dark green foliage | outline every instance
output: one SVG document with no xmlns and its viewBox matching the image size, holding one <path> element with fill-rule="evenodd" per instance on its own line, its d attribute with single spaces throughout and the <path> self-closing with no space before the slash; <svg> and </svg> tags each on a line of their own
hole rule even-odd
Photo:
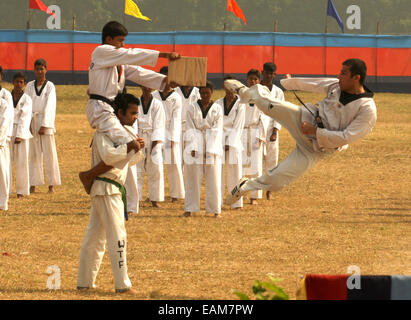
<svg viewBox="0 0 411 320">
<path fill-rule="evenodd" d="M 255 280 L 252 289 L 254 296 L 254 300 L 289 300 L 289 297 L 284 290 L 280 287 L 275 284 L 283 280 L 281 279 L 274 278 L 270 275 L 268 275 L 270 281 L 263 281 Z M 240 292 L 236 290 L 233 290 L 233 294 L 234 294 L 241 300 L 252 300 L 247 294 Z"/>
</svg>

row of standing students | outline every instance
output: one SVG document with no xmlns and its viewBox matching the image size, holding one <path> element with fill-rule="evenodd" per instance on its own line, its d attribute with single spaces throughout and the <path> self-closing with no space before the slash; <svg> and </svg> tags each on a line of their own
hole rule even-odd
<svg viewBox="0 0 411 320">
<path fill-rule="evenodd" d="M 282 128 L 280 124 L 265 115 L 252 103 L 242 103 L 238 96 L 227 90 L 224 98 L 212 102 L 213 86 L 209 81 L 205 87 L 187 87 L 167 88 L 161 92 L 144 87 L 139 108 L 138 120 L 135 125 L 136 133 L 145 140 L 145 160 L 130 168 L 125 185 L 128 197 L 128 213 L 139 212 L 138 203 L 145 198 L 142 193 L 144 178 L 147 174 L 148 188 L 148 199 L 154 207 L 164 200 L 164 166 L 167 173 L 171 202 L 184 199 L 184 216 L 189 217 L 192 213 L 199 212 L 202 180 L 205 176 L 205 212 L 219 218 L 221 214 L 222 198 L 226 188 L 229 192 L 244 175 L 255 177 L 263 173 L 264 154 L 267 171 L 277 167 L 279 147 L 278 131 Z M 265 84 L 278 99 L 284 100 L 284 95 L 281 89 L 272 83 L 275 77 L 276 67 L 274 63 L 265 63 L 262 72 L 252 68 L 247 75 L 247 82 L 249 86 L 259 83 Z M 254 204 L 263 197 L 262 190 L 250 194 L 250 203 Z M 243 208 L 243 198 L 230 207 L 233 208 Z M 163 67 L 159 72 L 167 75 L 167 67 Z M 268 191 L 267 198 L 271 198 Z"/>
<path fill-rule="evenodd" d="M 44 176 L 43 161 L 50 194 L 54 191 L 54 187 L 61 184 L 60 173 L 55 138 L 56 93 L 54 84 L 46 79 L 47 67 L 46 60 L 39 59 L 34 62 L 34 72 L 37 79 L 27 83 L 26 75 L 20 71 L 13 75 L 13 88 L 11 92 L 0 86 L 0 168 L 0 210 L 8 210 L 8 202 L 12 189 L 12 182 L 13 162 L 15 170 L 17 198 L 20 198 L 34 193 L 37 186 L 44 185 Z M 0 66 L 0 81 L 2 78 L 2 70 Z"/>
</svg>

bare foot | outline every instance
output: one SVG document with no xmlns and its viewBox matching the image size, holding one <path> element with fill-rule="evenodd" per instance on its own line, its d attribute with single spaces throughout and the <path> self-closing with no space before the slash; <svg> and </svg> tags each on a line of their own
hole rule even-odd
<svg viewBox="0 0 411 320">
<path fill-rule="evenodd" d="M 95 179 L 91 179 L 88 175 L 87 172 L 83 172 L 85 171 L 79 173 L 79 178 L 82 183 L 85 190 L 87 194 L 90 194 L 91 188 L 93 184 L 94 180 Z"/>
<path fill-rule="evenodd" d="M 136 295 L 137 293 L 137 291 L 136 290 L 132 288 L 127 288 L 129 289 L 115 289 L 116 293 L 130 295 Z"/>
<path fill-rule="evenodd" d="M 17 194 L 17 198 L 23 198 L 25 196 L 21 194 Z"/>
<path fill-rule="evenodd" d="M 49 193 L 54 193 L 54 186 L 49 186 L 48 194 Z"/>
<path fill-rule="evenodd" d="M 258 203 L 256 199 L 250 199 L 250 204 L 253 205 L 257 205 Z"/>
<path fill-rule="evenodd" d="M 157 202 L 158 201 L 151 201 L 153 207 L 158 208 L 159 208 L 159 206 Z"/>
<path fill-rule="evenodd" d="M 35 186 L 31 186 L 30 189 L 30 193 L 35 193 Z"/>
<path fill-rule="evenodd" d="M 185 213 L 181 216 L 184 217 L 191 217 L 191 212 L 183 212 Z"/>
<path fill-rule="evenodd" d="M 217 218 L 221 218 L 221 215 L 219 214 L 214 214 L 214 217 Z"/>
</svg>

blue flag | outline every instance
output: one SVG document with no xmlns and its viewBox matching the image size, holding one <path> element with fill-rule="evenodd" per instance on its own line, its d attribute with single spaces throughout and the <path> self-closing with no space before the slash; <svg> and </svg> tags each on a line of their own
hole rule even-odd
<svg viewBox="0 0 411 320">
<path fill-rule="evenodd" d="M 339 25 L 342 30 L 343 34 L 344 32 L 344 26 L 342 21 L 332 1 L 333 0 L 328 0 L 328 2 L 327 15 L 335 18 L 337 21 Z"/>
</svg>

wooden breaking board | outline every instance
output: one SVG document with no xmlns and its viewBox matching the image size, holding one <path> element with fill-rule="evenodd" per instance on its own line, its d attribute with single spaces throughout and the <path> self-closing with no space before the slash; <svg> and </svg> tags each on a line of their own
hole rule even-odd
<svg viewBox="0 0 411 320">
<path fill-rule="evenodd" d="M 182 58 L 169 62 L 168 71 L 168 82 L 174 81 L 181 86 L 205 86 L 207 79 L 207 57 L 180 57 Z"/>
</svg>

